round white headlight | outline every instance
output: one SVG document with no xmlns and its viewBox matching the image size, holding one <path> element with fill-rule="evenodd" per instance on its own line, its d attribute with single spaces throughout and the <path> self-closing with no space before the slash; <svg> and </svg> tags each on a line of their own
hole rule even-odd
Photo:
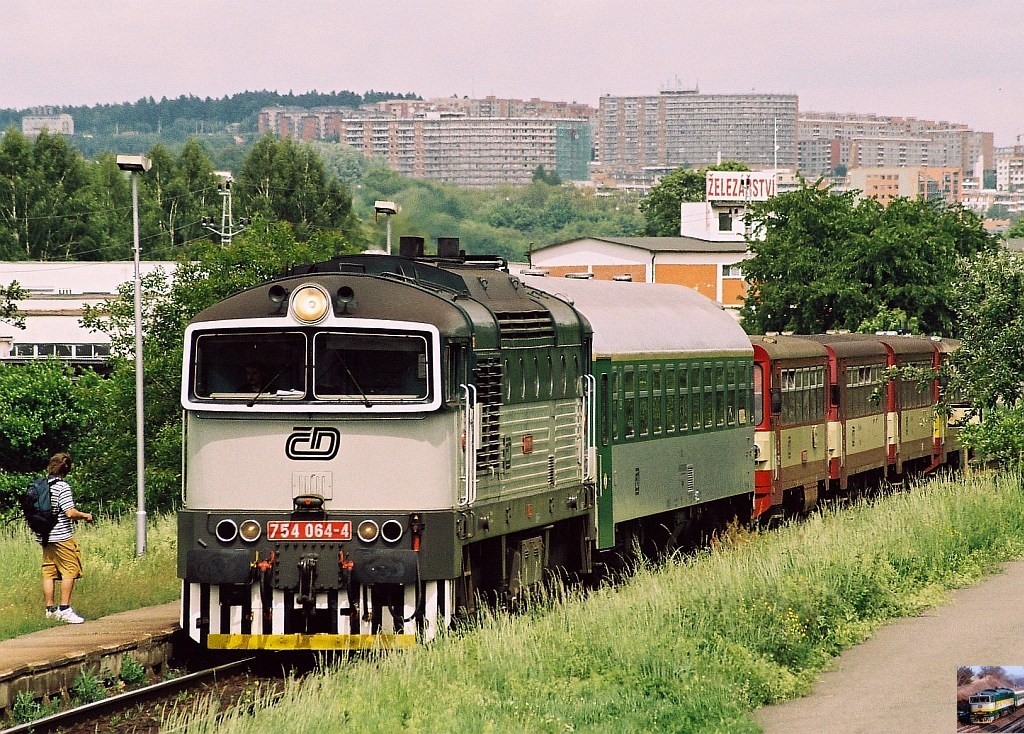
<svg viewBox="0 0 1024 734">
<path fill-rule="evenodd" d="M 295 291 L 291 304 L 291 310 L 294 317 L 304 323 L 317 323 L 327 315 L 330 307 L 330 299 L 327 293 L 318 286 L 310 284 L 301 287 Z"/>
</svg>

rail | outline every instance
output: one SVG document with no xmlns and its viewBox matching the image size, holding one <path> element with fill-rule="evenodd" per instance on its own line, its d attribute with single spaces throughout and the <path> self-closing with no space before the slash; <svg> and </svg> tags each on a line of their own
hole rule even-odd
<svg viewBox="0 0 1024 734">
<path fill-rule="evenodd" d="M 205 669 L 106 698 L 2 730 L 1 734 L 42 734 L 66 730 L 73 726 L 90 721 L 109 712 L 131 709 L 137 705 L 173 695 L 198 685 L 208 680 L 215 680 L 217 676 L 239 672 L 251 665 L 257 658 L 248 657 L 243 659 Z"/>
</svg>

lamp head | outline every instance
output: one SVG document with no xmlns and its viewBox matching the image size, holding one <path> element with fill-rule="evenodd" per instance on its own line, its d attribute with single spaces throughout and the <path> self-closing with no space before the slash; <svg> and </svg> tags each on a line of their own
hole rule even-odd
<svg viewBox="0 0 1024 734">
<path fill-rule="evenodd" d="M 121 170 L 135 172 L 144 172 L 149 170 L 152 164 L 150 159 L 141 155 L 117 155 L 116 160 L 117 165 Z"/>
</svg>

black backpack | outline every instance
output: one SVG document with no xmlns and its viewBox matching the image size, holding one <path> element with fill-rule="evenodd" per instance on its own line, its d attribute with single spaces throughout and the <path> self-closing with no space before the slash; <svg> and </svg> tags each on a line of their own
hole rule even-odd
<svg viewBox="0 0 1024 734">
<path fill-rule="evenodd" d="M 58 520 L 58 515 L 52 505 L 50 488 L 59 478 L 38 477 L 31 482 L 18 498 L 26 521 L 31 529 L 42 537 L 43 544 L 47 543 L 49 533 L 55 526 Z"/>
</svg>

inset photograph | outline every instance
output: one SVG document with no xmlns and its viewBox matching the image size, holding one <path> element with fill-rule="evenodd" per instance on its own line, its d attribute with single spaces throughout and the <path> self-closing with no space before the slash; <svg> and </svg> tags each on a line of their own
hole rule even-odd
<svg viewBox="0 0 1024 734">
<path fill-rule="evenodd" d="M 958 732 L 1024 732 L 1024 666 L 1011 666 L 1009 665 L 958 666 L 956 697 Z"/>
</svg>

